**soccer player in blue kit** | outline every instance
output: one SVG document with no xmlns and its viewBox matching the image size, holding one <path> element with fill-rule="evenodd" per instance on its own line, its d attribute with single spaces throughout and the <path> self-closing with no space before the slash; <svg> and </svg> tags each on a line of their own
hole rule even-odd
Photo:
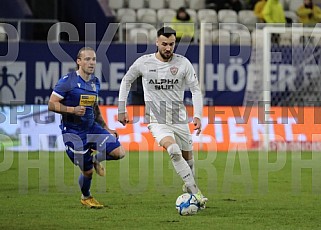
<svg viewBox="0 0 321 230">
<path fill-rule="evenodd" d="M 118 135 L 115 130 L 109 129 L 103 119 L 98 106 L 98 94 L 100 87 L 100 83 L 98 78 L 94 74 L 96 63 L 96 53 L 91 47 L 84 47 L 79 50 L 76 61 L 78 70 L 69 73 L 60 79 L 54 88 L 49 100 L 48 109 L 62 115 L 61 123 L 60 127 L 62 131 L 64 141 L 66 148 L 66 152 L 68 156 L 75 165 L 79 166 L 81 173 L 79 177 L 79 185 L 82 193 L 81 200 L 82 204 L 91 208 L 101 208 L 103 207 L 90 193 L 91 182 L 94 169 L 98 175 L 105 176 L 105 170 L 100 162 L 104 160 L 117 160 L 125 157 L 125 152 L 118 140 Z M 93 156 L 91 152 L 98 150 L 97 154 Z"/>
</svg>

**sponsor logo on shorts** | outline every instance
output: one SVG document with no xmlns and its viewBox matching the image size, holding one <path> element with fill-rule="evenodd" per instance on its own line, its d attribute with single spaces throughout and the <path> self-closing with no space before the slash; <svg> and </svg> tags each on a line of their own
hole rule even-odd
<svg viewBox="0 0 321 230">
<path fill-rule="evenodd" d="M 105 136 L 107 137 L 99 144 L 99 147 L 102 147 L 106 142 L 109 138 L 109 136 Z"/>
</svg>

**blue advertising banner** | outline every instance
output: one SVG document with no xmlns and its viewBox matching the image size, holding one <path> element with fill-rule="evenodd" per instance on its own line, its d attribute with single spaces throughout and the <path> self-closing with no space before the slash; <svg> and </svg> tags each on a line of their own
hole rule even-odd
<svg viewBox="0 0 321 230">
<path fill-rule="evenodd" d="M 9 48 L 7 43 L 0 43 L 0 104 L 46 104 L 54 86 L 60 77 L 76 67 L 75 60 L 78 51 L 84 44 L 74 43 L 29 43 L 21 42 Z M 242 47 L 248 52 L 243 52 L 242 56 L 238 56 L 238 61 L 234 58 L 239 52 L 238 48 L 229 47 L 209 46 L 207 48 L 205 86 L 206 91 L 204 101 L 208 105 L 242 105 L 246 80 L 246 66 L 250 56 L 244 54 L 250 52 L 250 47 Z M 119 87 L 122 78 L 128 68 L 136 58 L 144 54 L 156 51 L 156 45 L 137 45 L 111 44 L 86 44 L 86 46 L 96 47 L 97 55 L 97 59 L 96 76 L 101 78 L 101 90 L 100 99 L 102 104 L 111 105 L 117 104 L 117 99 Z M 199 49 L 197 45 L 183 46 L 177 46 L 176 52 L 186 56 L 192 63 L 198 72 L 198 67 Z M 186 92 L 186 102 L 191 101 L 191 95 Z"/>
</svg>

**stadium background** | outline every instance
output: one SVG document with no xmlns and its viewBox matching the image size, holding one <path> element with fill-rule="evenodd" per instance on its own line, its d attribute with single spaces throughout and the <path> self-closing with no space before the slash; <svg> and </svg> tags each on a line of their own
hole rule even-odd
<svg viewBox="0 0 321 230">
<path fill-rule="evenodd" d="M 135 59 L 143 54 L 155 51 L 153 33 L 162 23 L 158 17 L 154 24 L 138 18 L 139 4 L 150 9 L 153 1 L 119 1 L 117 7 L 114 1 L 63 1 L 53 0 L 45 2 L 33 0 L 19 1 L 3 0 L 4 7 L 0 9 L 1 24 L 7 33 L 0 44 L 0 68 L 2 84 L 0 92 L 0 104 L 5 105 L 22 105 L 27 106 L 46 105 L 53 87 L 60 77 L 75 67 L 74 58 L 80 47 L 87 45 L 97 48 L 97 64 L 96 75 L 101 78 L 102 86 L 100 97 L 100 104 L 104 106 L 104 115 L 109 107 L 117 105 L 117 98 L 120 81 L 125 72 Z M 253 35 L 256 31 L 253 27 L 256 21 L 248 21 L 243 25 L 240 11 L 233 26 L 219 30 L 223 31 L 229 30 L 229 36 L 218 41 L 214 39 L 206 42 L 204 89 L 205 118 L 204 122 L 210 131 L 205 131 L 204 136 L 208 135 L 211 140 L 223 141 L 221 146 L 218 142 L 209 148 L 226 151 L 240 144 L 245 144 L 242 148 L 257 149 L 260 138 L 253 134 L 253 129 L 258 135 L 264 132 L 262 126 L 265 122 L 259 116 L 255 126 L 252 117 L 257 117 L 258 111 L 250 106 L 250 115 L 246 114 L 248 110 L 241 107 L 249 102 L 244 99 L 249 85 L 253 84 L 253 75 L 260 75 L 261 66 L 254 65 L 252 61 L 253 48 L 256 41 Z M 312 148 L 312 142 L 320 142 L 316 131 L 319 127 L 319 109 L 313 105 L 301 111 L 298 107 L 286 107 L 277 109 L 275 120 L 271 127 L 272 133 L 271 142 L 294 143 L 304 142 L 308 149 Z M 288 77 L 289 67 L 292 61 L 290 57 L 271 64 L 275 66 L 274 81 L 287 79 L 277 89 L 272 92 L 272 103 L 274 98 L 281 98 L 285 101 L 289 100 L 293 90 L 292 86 L 300 82 L 300 76 Z M 165 1 L 162 9 L 153 9 L 156 13 L 163 9 L 174 10 L 181 4 L 195 11 L 195 29 L 199 29 L 199 14 L 206 6 L 205 1 Z M 186 56 L 199 72 L 199 40 L 195 39 L 191 44 L 181 43 L 177 46 L 176 52 Z M 123 19 L 119 14 L 123 7 L 137 13 L 134 19 Z M 59 36 L 49 36 L 50 30 L 56 22 L 62 22 Z M 248 34 L 238 33 L 239 38 L 233 37 L 233 30 L 239 30 L 234 26 L 246 26 Z M 131 33 L 137 29 L 145 29 L 146 24 L 149 25 L 145 40 L 140 38 L 142 31 L 138 30 L 134 40 Z M 295 1 L 281 1 L 288 13 L 293 11 Z M 215 114 L 214 110 L 231 111 L 234 107 L 243 113 L 228 112 L 222 117 Z M 218 15 L 217 23 L 212 23 L 212 30 L 213 34 L 218 23 L 224 23 L 224 19 Z M 186 92 L 185 101 L 187 105 L 191 105 L 191 95 Z M 309 65 L 309 69 L 319 69 L 318 61 L 313 65 Z M 290 53 L 291 47 L 285 47 L 282 52 Z M 297 57 L 297 62 L 303 61 L 304 57 Z M 112 119 L 110 124 L 119 128 Z M 20 112 L 22 118 L 29 115 Z M 9 120 L 11 115 L 3 112 Z M 245 9 L 249 17 L 251 10 Z M 307 114 L 311 114 L 311 118 L 307 120 Z M 214 108 L 219 106 L 226 106 L 219 109 Z M 307 121 L 313 121 L 308 127 Z M 6 67 L 8 76 L 4 75 Z M 143 120 L 138 123 L 144 126 Z M 200 143 L 204 140 L 193 140 Z M 225 133 L 220 137 L 216 134 Z M 33 109 L 24 109 L 29 112 Z M 303 125 L 297 122 L 301 120 Z M 17 31 L 11 29 L 15 27 Z"/>
<path fill-rule="evenodd" d="M 53 37 L 48 44 L 46 39 L 50 25 L 32 22 L 21 26 L 21 41 L 11 43 L 11 48 L 17 45 L 19 49 L 8 49 L 6 38 L 0 31 L 0 37 L 5 40 L 0 43 L 0 74 L 3 74 L 3 67 L 8 67 L 8 73 L 16 77 L 7 78 L 16 98 L 7 86 L 0 89 L 0 201 L 0 229 L 190 229 L 320 229 L 321 202 L 320 167 L 321 163 L 320 150 L 303 152 L 301 143 L 305 143 L 306 149 L 311 150 L 311 143 L 303 140 L 320 132 L 320 107 L 276 107 L 272 116 L 274 121 L 276 142 L 274 152 L 254 151 L 237 151 L 252 143 L 255 149 L 258 143 L 246 141 L 257 137 L 263 131 L 257 120 L 261 115 L 255 107 L 242 107 L 244 91 L 248 84 L 249 68 L 248 53 L 238 54 L 239 46 L 219 45 L 212 40 L 207 48 L 208 53 L 206 78 L 207 95 L 204 125 L 205 135 L 201 146 L 196 138 L 195 151 L 196 173 L 199 184 L 209 200 L 206 210 L 191 218 L 178 216 L 174 206 L 176 197 L 181 193 L 181 182 L 174 171 L 166 153 L 159 152 L 157 146 L 151 151 L 130 151 L 123 160 L 106 164 L 107 177 L 93 177 L 92 193 L 107 207 L 101 210 L 88 210 L 80 207 L 78 181 L 79 169 L 72 166 L 64 151 L 50 149 L 51 144 L 56 148 L 59 118 L 46 111 L 46 102 L 57 79 L 67 71 L 74 68 L 74 58 L 78 49 L 85 44 L 85 23 L 97 23 L 97 39 L 90 39 L 89 45 L 101 47 L 97 68 L 101 75 L 104 87 L 101 107 L 107 121 L 112 127 L 120 125 L 116 121 L 115 92 L 124 71 L 136 57 L 147 51 L 151 52 L 156 49 L 151 41 L 151 46 L 120 43 L 118 37 L 100 42 L 109 21 L 116 21 L 115 17 L 106 16 L 99 6 L 104 0 L 56 0 L 1 0 L 0 14 L 1 22 L 8 23 L 8 19 L 48 19 L 75 24 L 80 38 L 71 41 L 65 32 L 58 46 Z M 142 144 L 137 140 L 150 141 L 146 128 L 140 121 L 125 129 L 117 127 L 123 139 L 124 145 L 139 149 Z M 198 40 L 189 47 L 183 46 L 180 52 L 190 58 L 197 70 L 198 62 Z M 10 151 L 7 147 L 21 146 L 20 133 L 25 137 L 26 148 L 24 152 Z M 39 151 L 39 138 L 47 139 L 49 148 Z M 218 147 L 214 143 L 223 140 L 223 150 L 227 145 L 227 151 L 209 150 Z M 143 107 L 136 107 L 135 120 L 141 121 Z M 28 142 L 36 132 L 36 150 Z M 49 50 L 49 44 L 53 45 L 53 51 L 58 51 L 59 55 Z M 243 46 L 245 51 L 252 51 L 248 44 Z M 286 63 L 279 63 L 277 67 L 287 68 Z M 288 142 L 292 151 L 286 151 Z M 0 75 L 0 86 L 4 80 Z M 7 56 L 8 50 L 14 54 Z M 203 144 L 204 140 L 213 142 Z M 218 102 L 225 106 L 216 106 Z M 16 27 L 18 23 L 10 22 Z M 187 94 L 186 103 L 190 101 Z"/>
</svg>

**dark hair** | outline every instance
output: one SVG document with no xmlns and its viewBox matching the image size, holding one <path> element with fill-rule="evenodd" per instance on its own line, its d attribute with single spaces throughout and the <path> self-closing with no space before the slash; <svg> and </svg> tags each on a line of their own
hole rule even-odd
<svg viewBox="0 0 321 230">
<path fill-rule="evenodd" d="M 172 35 L 174 35 L 176 38 L 176 31 L 170 27 L 164 27 L 160 28 L 157 32 L 157 37 L 160 37 L 162 35 L 168 38 L 169 37 Z"/>
<path fill-rule="evenodd" d="M 181 7 L 177 10 L 176 15 L 176 19 L 183 21 L 188 21 L 190 20 L 190 16 L 186 10 L 186 9 L 185 7 Z M 183 17 L 180 16 L 180 15 L 182 12 L 186 15 Z"/>
<path fill-rule="evenodd" d="M 314 1 L 310 0 L 310 3 L 308 4 L 304 4 L 306 9 L 307 8 L 313 9 L 313 2 Z M 310 19 L 310 16 L 309 17 Z"/>
<path fill-rule="evenodd" d="M 78 52 L 76 59 L 80 59 L 81 53 L 82 51 L 91 50 L 89 51 L 94 51 L 95 53 L 95 50 L 93 48 L 89 47 L 82 47 Z M 77 68 L 76 66 L 77 71 L 79 68 L 79 66 L 76 61 Z"/>
</svg>

